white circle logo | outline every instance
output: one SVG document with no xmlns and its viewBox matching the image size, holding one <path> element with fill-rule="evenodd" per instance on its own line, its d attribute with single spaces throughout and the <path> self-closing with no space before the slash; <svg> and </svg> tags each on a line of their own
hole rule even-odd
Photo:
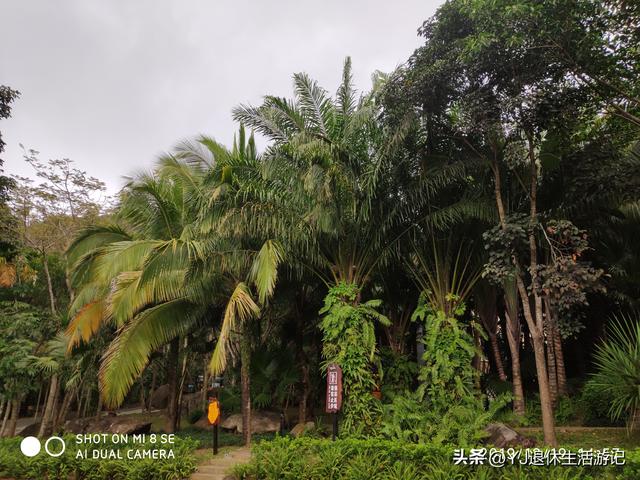
<svg viewBox="0 0 640 480">
<path fill-rule="evenodd" d="M 66 445 L 64 441 L 65 440 L 60 437 L 54 436 L 51 436 L 45 443 L 45 450 L 50 456 L 54 457 L 58 457 L 60 456 L 64 453 L 66 449 Z M 60 451 L 58 452 L 54 452 L 52 453 L 49 449 L 49 445 L 52 440 L 58 440 L 61 444 L 62 446 Z"/>
<path fill-rule="evenodd" d="M 25 456 L 29 457 L 33 457 L 37 455 L 41 449 L 41 444 L 38 438 L 31 436 L 26 437 L 21 441 L 20 446 L 21 451 Z"/>
</svg>

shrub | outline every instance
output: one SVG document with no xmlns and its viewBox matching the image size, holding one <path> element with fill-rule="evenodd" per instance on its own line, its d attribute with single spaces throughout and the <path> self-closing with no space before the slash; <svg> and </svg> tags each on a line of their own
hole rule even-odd
<svg viewBox="0 0 640 480">
<path fill-rule="evenodd" d="M 394 396 L 392 403 L 385 406 L 385 414 L 382 425 L 382 433 L 389 438 L 410 442 L 465 446 L 476 444 L 485 434 L 484 427 L 510 399 L 510 394 L 501 395 L 491 403 L 487 411 L 484 407 L 484 397 L 474 390 L 477 373 L 471 363 L 477 352 L 473 338 L 462 323 L 454 317 L 464 314 L 465 306 L 453 295 L 447 295 L 446 300 L 457 305 L 450 318 L 441 310 L 434 310 L 427 302 L 423 294 L 412 319 L 424 322 L 425 332 L 424 338 L 425 350 L 419 377 L 421 383 L 416 391 Z"/>
<path fill-rule="evenodd" d="M 598 370 L 591 381 L 593 386 L 609 397 L 610 401 L 609 416 L 614 421 L 627 417 L 629 427 L 633 427 L 637 414 L 640 410 L 640 361 L 640 319 L 637 314 L 635 318 L 622 316 L 614 318 L 609 330 L 610 336 L 608 340 L 597 347 L 594 358 Z"/>
<path fill-rule="evenodd" d="M 578 400 L 579 407 L 582 412 L 584 424 L 588 426 L 596 426 L 611 425 L 611 420 L 609 417 L 609 411 L 611 403 L 608 395 L 602 391 L 602 389 L 591 380 L 585 383 Z M 625 416 L 620 420 L 626 421 Z"/>
<path fill-rule="evenodd" d="M 453 465 L 453 448 L 441 446 L 413 444 L 404 442 L 375 439 L 344 439 L 332 441 L 307 438 L 292 439 L 284 436 L 271 442 L 261 442 L 254 446 L 254 456 L 249 464 L 234 468 L 234 474 L 237 479 L 284 480 L 302 479 L 311 480 L 351 480 L 355 479 L 374 480 L 400 479 L 405 480 L 496 480 L 500 479 L 527 480 L 544 480 L 612 479 L 617 474 L 622 474 L 619 478 L 627 480 L 639 477 L 633 475 L 640 470 L 640 453 L 630 453 L 625 469 L 610 467 L 547 467 L 507 466 L 500 468 L 485 466 Z"/>
<path fill-rule="evenodd" d="M 370 435 L 378 429 L 382 412 L 381 402 L 372 395 L 377 386 L 372 367 L 377 361 L 377 353 L 375 331 L 376 322 L 388 326 L 389 320 L 375 309 L 382 303 L 378 300 L 371 300 L 363 303 L 359 302 L 360 291 L 357 285 L 341 282 L 329 290 L 320 313 L 323 317 L 320 327 L 323 335 L 323 356 L 326 364 L 335 363 L 342 367 L 344 400 L 343 409 L 343 432 L 348 435 Z"/>
<path fill-rule="evenodd" d="M 59 479 L 73 478 L 85 480 L 177 480 L 188 478 L 196 469 L 195 459 L 192 454 L 197 446 L 197 442 L 176 438 L 171 447 L 149 442 L 142 444 L 117 444 L 106 442 L 92 448 L 107 449 L 121 452 L 123 459 L 108 459 L 76 458 L 77 450 L 84 450 L 84 444 L 75 448 L 75 436 L 67 436 L 65 440 L 67 448 L 64 454 L 59 457 L 51 457 L 43 451 L 32 458 L 24 457 L 20 451 L 21 437 L 0 440 L 0 478 L 10 477 L 18 480 L 38 478 Z M 170 459 L 127 459 L 124 451 L 128 448 L 135 449 L 171 448 L 176 458 Z M 92 447 L 86 446 L 90 452 Z"/>
</svg>

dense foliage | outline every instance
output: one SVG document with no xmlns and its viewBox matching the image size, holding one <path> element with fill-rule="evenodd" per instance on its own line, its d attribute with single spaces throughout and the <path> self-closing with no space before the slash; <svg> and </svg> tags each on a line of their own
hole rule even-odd
<svg viewBox="0 0 640 480">
<path fill-rule="evenodd" d="M 30 459 L 20 454 L 20 437 L 0 441 L 0 476 L 14 478 L 18 480 L 36 478 L 76 478 L 84 480 L 180 480 L 186 478 L 196 470 L 196 462 L 192 454 L 198 442 L 177 439 L 171 447 L 175 458 L 169 459 L 156 459 L 150 458 L 131 460 L 126 458 L 125 448 L 139 451 L 166 448 L 154 443 L 128 444 L 104 442 L 100 444 L 100 449 L 106 451 L 119 452 L 123 459 L 109 459 L 91 458 L 91 452 L 88 458 L 76 458 L 78 449 L 69 447 L 74 445 L 75 437 L 66 437 L 67 449 L 60 457 L 55 458 L 48 455 L 38 455 Z"/>
<path fill-rule="evenodd" d="M 638 471 L 639 452 L 632 453 L 625 468 L 596 466 L 588 467 L 534 467 L 508 466 L 496 468 L 486 466 L 453 465 L 453 448 L 429 445 L 418 445 L 395 441 L 379 440 L 340 440 L 335 442 L 307 438 L 295 439 L 281 438 L 271 442 L 261 442 L 254 449 L 254 458 L 248 466 L 237 467 L 235 473 L 238 479 L 258 478 L 262 480 L 299 479 L 360 479 L 364 480 L 377 479 L 417 480 L 446 479 L 475 480 L 486 479 L 575 480 L 587 478 L 631 480 Z"/>
</svg>

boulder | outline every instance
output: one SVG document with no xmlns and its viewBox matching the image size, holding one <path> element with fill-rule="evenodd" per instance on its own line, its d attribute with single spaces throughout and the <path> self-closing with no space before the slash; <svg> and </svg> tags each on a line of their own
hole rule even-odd
<svg viewBox="0 0 640 480">
<path fill-rule="evenodd" d="M 41 423 L 42 422 L 39 421 L 32 423 L 17 431 L 18 434 L 23 437 L 32 436 L 37 436 L 39 432 Z"/>
<path fill-rule="evenodd" d="M 155 389 L 151 395 L 149 403 L 150 408 L 157 409 L 163 409 L 167 408 L 170 395 L 170 387 L 167 383 Z"/>
<path fill-rule="evenodd" d="M 221 421 L 220 426 L 223 430 L 224 429 L 233 431 L 242 429 L 242 414 L 233 414 Z"/>
<path fill-rule="evenodd" d="M 530 437 L 526 437 L 521 435 L 513 429 L 502 423 L 491 423 L 484 429 L 489 435 L 489 437 L 485 439 L 485 442 L 498 448 L 504 448 L 517 447 L 530 448 L 536 446 L 536 440 Z"/>
<path fill-rule="evenodd" d="M 280 415 L 272 412 L 252 412 L 251 419 L 251 429 L 252 433 L 259 433 L 278 432 L 280 429 Z M 242 414 L 233 414 L 222 421 L 220 425 L 223 429 L 235 431 L 242 433 Z"/>
<path fill-rule="evenodd" d="M 311 431 L 315 429 L 315 423 L 310 421 L 309 422 L 303 423 L 299 423 L 294 426 L 291 431 L 290 434 L 295 437 L 298 437 L 309 431 Z"/>
<path fill-rule="evenodd" d="M 112 416 L 108 416 L 97 419 L 78 419 L 65 422 L 63 428 L 65 432 L 74 434 L 85 433 L 101 433 L 124 434 L 136 434 L 149 433 L 151 428 L 151 422 L 143 422 L 132 418 Z"/>
</svg>

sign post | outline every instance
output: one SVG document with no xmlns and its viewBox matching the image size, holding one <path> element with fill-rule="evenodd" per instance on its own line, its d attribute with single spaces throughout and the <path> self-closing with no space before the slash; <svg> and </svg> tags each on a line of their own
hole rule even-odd
<svg viewBox="0 0 640 480">
<path fill-rule="evenodd" d="M 336 364 L 329 364 L 327 370 L 326 410 L 326 412 L 332 414 L 332 422 L 333 426 L 332 437 L 332 441 L 336 439 L 338 435 L 338 412 L 340 411 L 342 402 L 342 369 Z"/>
<path fill-rule="evenodd" d="M 218 399 L 214 397 L 210 397 L 209 400 L 208 413 L 207 415 L 209 423 L 213 426 L 213 454 L 217 456 L 218 450 L 218 426 L 220 418 L 220 405 Z"/>
</svg>

